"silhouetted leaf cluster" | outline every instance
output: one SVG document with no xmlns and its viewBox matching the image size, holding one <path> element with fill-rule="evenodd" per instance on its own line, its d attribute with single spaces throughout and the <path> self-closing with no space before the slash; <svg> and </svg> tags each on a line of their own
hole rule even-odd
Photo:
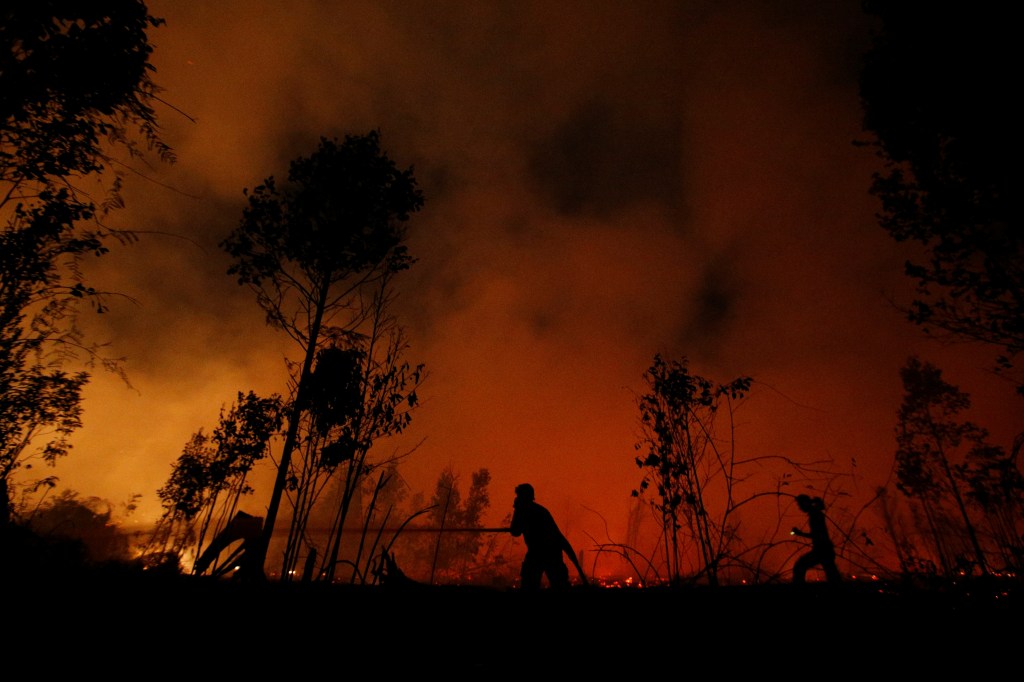
<svg viewBox="0 0 1024 682">
<path fill-rule="evenodd" d="M 375 439 L 401 431 L 408 424 L 422 370 L 399 360 L 406 346 L 400 329 L 388 311 L 391 278 L 414 262 L 404 243 L 407 221 L 424 203 L 410 168 L 401 171 L 381 147 L 378 130 L 362 135 L 346 135 L 342 141 L 321 137 L 314 152 L 291 161 L 286 185 L 279 187 L 272 175 L 246 195 L 248 200 L 240 224 L 220 244 L 234 260 L 227 272 L 254 292 L 270 326 L 286 332 L 301 348 L 302 359 L 288 361 L 295 391 L 262 540 L 257 552 L 266 553 L 284 492 L 292 493 L 293 517 L 283 575 L 291 572 L 305 539 L 304 527 L 327 481 L 345 464 L 339 508 L 332 524 L 330 548 L 322 554 L 328 579 L 333 578 L 350 502 L 372 469 L 364 459 Z M 303 460 L 293 466 L 292 457 L 299 450 Z"/>
<path fill-rule="evenodd" d="M 1014 8 L 995 2 L 966 3 L 892 2 L 870 0 L 864 3 L 867 13 L 879 20 L 879 28 L 865 60 L 860 86 L 865 131 L 874 134 L 872 143 L 886 167 L 875 176 L 871 192 L 881 200 L 880 224 L 895 240 L 916 242 L 924 253 L 906 262 L 906 274 L 917 283 L 916 297 L 906 310 L 910 319 L 934 335 L 993 344 L 999 351 L 995 369 L 1005 372 L 1013 369 L 1015 359 L 1024 347 L 1024 227 L 1020 200 L 1022 144 L 1019 129 L 1021 109 L 1016 92 L 1021 51 Z"/>
<path fill-rule="evenodd" d="M 945 380 L 940 369 L 915 357 L 910 357 L 900 372 L 904 388 L 904 397 L 898 412 L 896 466 L 897 488 L 917 505 L 923 518 L 920 524 L 931 550 L 946 577 L 962 572 L 1019 571 L 1024 559 L 1024 544 L 1021 533 L 1024 505 L 1024 477 L 1020 472 L 1016 455 L 988 442 L 988 431 L 962 416 L 971 406 L 970 396 Z M 905 542 L 907 554 L 922 557 L 925 553 Z"/>
<path fill-rule="evenodd" d="M 736 461 L 732 443 L 726 445 L 727 451 L 722 451 L 716 431 L 716 417 L 721 404 L 744 398 L 753 380 L 748 377 L 740 377 L 722 385 L 690 372 L 687 360 L 666 360 L 658 353 L 644 376 L 648 391 L 638 398 L 643 439 L 634 447 L 647 453 L 634 459 L 644 474 L 638 488 L 631 492 L 634 497 L 643 496 L 652 485 L 656 493 L 650 503 L 660 516 L 665 544 L 665 559 L 672 582 L 681 579 L 683 557 L 681 531 L 685 530 L 697 549 L 699 565 L 712 584 L 716 584 L 721 562 L 734 538 L 735 530 L 728 520 L 735 507 L 732 491 Z M 716 487 L 724 503 L 720 513 L 713 513 L 708 507 Z"/>
<path fill-rule="evenodd" d="M 378 130 L 362 135 L 347 135 L 342 143 L 322 137 L 316 151 L 308 157 L 299 157 L 291 163 L 287 187 L 279 189 L 273 176 L 246 194 L 249 200 L 240 226 L 221 243 L 224 250 L 236 260 L 228 272 L 237 276 L 239 283 L 261 287 L 269 280 L 282 287 L 281 276 L 296 271 L 288 285 L 303 287 L 303 281 L 324 286 L 377 267 L 386 259 L 388 270 L 406 269 L 412 262 L 403 243 L 403 225 L 424 202 L 410 169 L 402 170 L 381 150 Z M 307 293 L 316 295 L 316 288 Z"/>
<path fill-rule="evenodd" d="M 255 464 L 266 456 L 270 440 L 281 428 L 284 407 L 278 395 L 262 398 L 251 392 L 245 393 L 239 392 L 236 401 L 227 413 L 222 409 L 218 426 L 209 437 L 201 429 L 193 435 L 172 467 L 172 473 L 167 483 L 159 489 L 158 495 L 168 512 L 187 520 L 193 519 L 199 512 L 215 503 L 219 494 L 230 488 L 237 488 L 239 494 L 248 494 L 252 488 L 244 481 Z"/>
<path fill-rule="evenodd" d="M 150 15 L 144 1 L 122 0 L 75 3 L 41 0 L 37 2 L 7 2 L 0 9 L 0 333 L 0 506 L 0 524 L 8 519 L 10 478 L 32 452 L 40 452 L 49 464 L 68 452 L 68 435 L 79 426 L 81 390 L 89 378 L 85 371 L 68 371 L 65 364 L 82 359 L 122 374 L 119 361 L 101 354 L 99 345 L 87 343 L 76 323 L 79 302 L 88 301 L 98 313 L 107 310 L 104 293 L 83 281 L 81 259 L 106 254 L 110 240 L 131 241 L 133 234 L 111 230 L 99 221 L 105 212 L 124 204 L 119 192 L 127 166 L 112 155 L 122 151 L 132 158 L 154 150 L 163 161 L 174 161 L 172 151 L 160 140 L 153 106 L 159 92 L 151 77 L 149 31 L 163 23 Z M 113 174 L 98 208 L 93 193 L 79 186 L 89 175 L 96 179 L 105 171 Z"/>
</svg>

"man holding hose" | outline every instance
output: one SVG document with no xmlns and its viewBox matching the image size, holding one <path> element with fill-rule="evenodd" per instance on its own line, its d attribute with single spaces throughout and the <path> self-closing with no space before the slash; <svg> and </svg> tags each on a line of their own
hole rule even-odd
<svg viewBox="0 0 1024 682">
<path fill-rule="evenodd" d="M 531 484 L 523 483 L 515 488 L 514 512 L 509 530 L 513 537 L 523 537 L 528 550 L 521 566 L 521 588 L 526 591 L 538 590 L 541 586 L 542 575 L 546 575 L 550 587 L 557 589 L 567 589 L 570 585 L 568 569 L 562 558 L 563 551 L 568 556 L 578 571 L 582 584 L 588 584 L 585 574 L 571 545 L 561 532 L 549 511 L 535 501 L 535 493 Z"/>
</svg>

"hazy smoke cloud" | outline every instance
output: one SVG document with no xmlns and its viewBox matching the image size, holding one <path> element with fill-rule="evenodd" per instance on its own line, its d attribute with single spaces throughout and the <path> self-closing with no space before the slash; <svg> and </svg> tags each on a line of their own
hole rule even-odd
<svg viewBox="0 0 1024 682">
<path fill-rule="evenodd" d="M 295 349 L 267 328 L 252 296 L 225 274 L 230 261 L 217 246 L 242 216 L 243 189 L 286 174 L 289 160 L 312 152 L 318 139 L 380 128 L 384 145 L 400 165 L 413 166 L 426 196 L 425 208 L 412 222 L 410 248 L 419 261 L 403 280 L 398 310 L 411 335 L 410 361 L 426 363 L 430 374 L 407 444 L 423 442 L 405 466 L 408 479 L 426 490 L 449 462 L 462 474 L 489 467 L 496 519 L 510 507 L 513 486 L 529 480 L 579 545 L 588 544 L 583 529 L 604 540 L 604 519 L 619 533 L 640 473 L 633 462 L 636 424 L 635 394 L 655 352 L 690 359 L 696 372 L 723 381 L 748 374 L 762 382 L 745 409 L 738 437 L 745 451 L 859 462 L 863 491 L 885 481 L 891 462 L 899 366 L 912 349 L 940 352 L 904 323 L 885 296 L 905 292 L 899 251 L 873 222 L 877 207 L 867 194 L 874 158 L 851 143 L 861 135 L 856 80 L 869 29 L 857 3 L 669 2 L 158 2 L 150 5 L 168 23 L 154 34 L 156 77 L 173 107 L 160 112 L 165 136 L 181 160 L 133 181 L 120 224 L 159 232 L 96 263 L 97 277 L 138 302 L 118 304 L 93 330 L 126 356 L 136 393 L 103 376 L 91 385 L 79 446 L 57 471 L 67 486 L 117 501 L 142 492 L 144 515 L 159 513 L 155 494 L 191 432 L 215 424 L 219 408 L 242 390 L 286 392 L 283 357 Z M 980 391 L 984 362 L 959 354 L 952 379 Z M 996 422 L 1002 414 L 994 397 L 984 404 Z M 250 511 L 261 514 L 267 495 L 255 495 Z"/>
</svg>

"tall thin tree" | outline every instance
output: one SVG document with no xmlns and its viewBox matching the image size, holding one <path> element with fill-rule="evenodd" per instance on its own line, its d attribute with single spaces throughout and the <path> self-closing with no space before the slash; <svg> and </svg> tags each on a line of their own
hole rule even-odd
<svg viewBox="0 0 1024 682">
<path fill-rule="evenodd" d="M 960 415 L 970 407 L 970 397 L 956 386 L 945 381 L 939 368 L 916 357 L 909 357 L 900 373 L 904 388 L 904 397 L 898 412 L 896 465 L 897 485 L 905 494 L 922 503 L 939 547 L 942 543 L 940 536 L 941 518 L 949 504 L 953 504 L 953 512 L 960 520 L 975 562 L 982 573 L 988 573 L 987 561 L 974 524 L 968 511 L 962 481 L 956 470 L 957 460 L 966 456 L 960 451 L 963 446 L 985 447 L 987 432 L 972 422 L 960 419 Z"/>
<path fill-rule="evenodd" d="M 290 165 L 287 185 L 279 189 L 272 176 L 251 192 L 240 224 L 220 245 L 235 261 L 228 272 L 253 291 L 269 325 L 290 335 L 302 353 L 293 373 L 294 393 L 287 428 L 261 541 L 244 566 L 245 575 L 263 577 L 266 556 L 289 474 L 291 456 L 296 447 L 316 353 L 328 346 L 346 347 L 369 311 L 360 302 L 360 293 L 382 277 L 408 268 L 413 262 L 404 243 L 407 221 L 424 203 L 411 169 L 400 170 L 382 148 L 378 130 L 362 135 L 346 135 L 343 141 L 322 138 L 313 154 L 295 159 Z"/>
<path fill-rule="evenodd" d="M 733 491 L 736 461 L 732 437 L 724 440 L 716 433 L 719 407 L 726 405 L 731 420 L 731 403 L 742 398 L 749 390 L 752 379 L 743 376 L 725 384 L 719 384 L 690 372 L 687 361 L 670 361 L 657 354 L 645 377 L 649 391 L 639 398 L 642 439 L 635 447 L 645 455 L 634 460 L 645 474 L 633 496 L 637 497 L 653 486 L 657 495 L 651 503 L 661 517 L 668 573 L 672 582 L 678 582 L 682 574 L 681 530 L 686 529 L 698 552 L 700 567 L 711 585 L 716 585 L 721 562 L 734 538 L 734 529 L 729 518 L 735 510 L 736 502 Z M 714 515 L 709 508 L 714 488 L 724 502 L 722 514 Z"/>
</svg>

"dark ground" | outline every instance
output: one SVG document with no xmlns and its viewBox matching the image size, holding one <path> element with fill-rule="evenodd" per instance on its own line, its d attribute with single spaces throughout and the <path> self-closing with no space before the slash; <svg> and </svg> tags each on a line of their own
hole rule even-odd
<svg viewBox="0 0 1024 682">
<path fill-rule="evenodd" d="M 258 585 L 202 578 L 111 571 L 6 581 L 10 597 L 4 600 L 6 623 L 2 644 L 8 662 L 23 660 L 45 680 L 64 673 L 107 679 L 193 679 L 295 677 L 410 679 L 507 679 L 521 675 L 548 680 L 542 671 L 596 679 L 651 679 L 749 675 L 834 677 L 839 680 L 865 676 L 919 680 L 929 676 L 1015 676 L 1024 650 L 1024 628 L 1019 589 L 985 585 L 905 589 L 874 584 L 628 589 L 575 588 L 565 593 L 546 591 L 531 595 L 512 590 L 456 587 L 365 587 L 269 583 Z"/>
</svg>

